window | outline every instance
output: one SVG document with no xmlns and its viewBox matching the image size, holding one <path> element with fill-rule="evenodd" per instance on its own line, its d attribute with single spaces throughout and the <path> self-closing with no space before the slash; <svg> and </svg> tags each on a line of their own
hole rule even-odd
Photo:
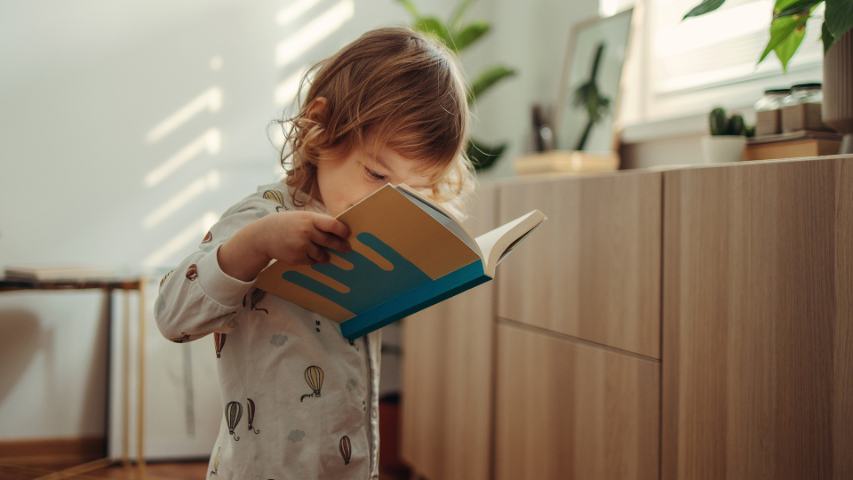
<svg viewBox="0 0 853 480">
<path fill-rule="evenodd" d="M 600 11 L 604 16 L 633 4 L 636 10 L 631 58 L 625 68 L 622 116 L 622 123 L 627 125 L 707 113 L 715 104 L 731 108 L 750 107 L 766 88 L 787 87 L 795 83 L 821 80 L 822 46 L 819 39 L 822 19 L 814 17 L 807 26 L 807 35 L 788 67 L 788 73 L 783 75 L 780 63 L 772 52 L 760 66 L 756 63 L 768 40 L 773 0 L 727 0 L 724 6 L 712 13 L 682 21 L 682 16 L 701 0 L 601 0 Z M 815 14 L 822 18 L 822 7 Z"/>
</svg>

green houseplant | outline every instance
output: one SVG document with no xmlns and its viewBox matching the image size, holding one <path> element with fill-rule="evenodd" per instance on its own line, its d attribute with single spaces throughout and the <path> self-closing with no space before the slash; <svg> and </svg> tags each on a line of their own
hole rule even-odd
<svg viewBox="0 0 853 480">
<path fill-rule="evenodd" d="M 734 162 L 741 160 L 746 143 L 746 138 L 754 135 L 754 127 L 747 126 L 741 114 L 728 115 L 722 107 L 716 107 L 709 114 L 709 135 L 701 139 L 702 150 L 705 163 Z"/>
<path fill-rule="evenodd" d="M 725 110 L 721 107 L 716 107 L 709 113 L 709 131 L 712 136 L 743 136 L 750 137 L 754 135 L 754 127 L 747 126 L 743 118 L 740 114 L 736 114 L 728 116 Z"/>
<path fill-rule="evenodd" d="M 462 16 L 474 0 L 462 0 L 456 7 L 446 23 L 434 16 L 424 15 L 419 12 L 411 0 L 397 0 L 409 13 L 413 17 L 412 29 L 433 36 L 449 49 L 454 52 L 458 53 L 469 47 L 489 33 L 492 25 L 483 21 L 462 22 Z M 517 74 L 514 69 L 501 65 L 496 65 L 486 69 L 477 75 L 469 87 L 468 96 L 468 104 L 472 105 L 488 90 L 501 81 Z M 501 156 L 507 148 L 507 143 L 502 143 L 498 145 L 489 145 L 471 138 L 466 148 L 466 152 L 477 170 L 483 170 L 492 166 Z"/>
</svg>

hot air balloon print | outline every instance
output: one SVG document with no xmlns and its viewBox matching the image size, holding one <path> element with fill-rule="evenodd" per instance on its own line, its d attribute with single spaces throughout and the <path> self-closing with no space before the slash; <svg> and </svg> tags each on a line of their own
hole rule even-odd
<svg viewBox="0 0 853 480">
<path fill-rule="evenodd" d="M 242 416 L 242 406 L 240 402 L 235 401 L 231 401 L 227 403 L 225 410 L 226 420 L 229 430 L 229 435 L 230 433 L 237 442 L 240 438 L 239 435 L 234 432 Z"/>
<path fill-rule="evenodd" d="M 223 348 L 227 338 L 227 334 L 224 333 L 214 332 L 214 341 L 216 357 L 221 359 L 221 352 Z"/>
<path fill-rule="evenodd" d="M 268 314 L 268 310 L 263 308 L 256 308 L 266 295 L 265 291 L 258 289 L 253 289 L 248 296 L 249 298 L 249 305 L 251 310 L 255 310 L 262 311 Z M 244 296 L 242 304 L 246 308 L 246 296 Z"/>
<path fill-rule="evenodd" d="M 211 242 L 213 237 L 211 231 L 208 231 L 204 237 L 201 243 L 204 244 L 209 243 Z"/>
<path fill-rule="evenodd" d="M 196 279 L 198 276 L 198 272 L 197 265 L 195 264 L 191 264 L 188 268 L 186 274 L 186 278 L 192 281 Z"/>
<path fill-rule="evenodd" d="M 281 192 L 273 190 L 268 190 L 263 193 L 263 198 L 270 200 L 278 204 L 276 207 L 276 212 L 280 212 L 282 210 L 289 210 L 285 204 L 284 200 L 284 196 Z"/>
<path fill-rule="evenodd" d="M 172 270 L 168 272 L 161 278 L 159 285 L 161 288 L 163 285 L 163 284 L 168 277 L 175 271 L 173 270 Z"/>
<path fill-rule="evenodd" d="M 178 343 L 182 343 L 186 342 L 190 339 L 190 335 L 185 332 L 181 332 L 182 336 L 178 338 L 175 338 L 171 339 L 173 342 Z"/>
<path fill-rule="evenodd" d="M 312 389 L 312 393 L 301 395 L 300 402 L 304 401 L 305 398 L 310 397 L 320 397 L 324 378 L 324 372 L 320 367 L 311 365 L 306 369 L 304 375 L 307 384 Z"/>
<path fill-rule="evenodd" d="M 282 193 L 278 191 L 274 190 L 266 190 L 262 196 L 265 199 L 270 200 L 276 203 L 281 206 L 284 206 L 284 197 Z"/>
<path fill-rule="evenodd" d="M 253 431 L 256 434 L 260 433 L 258 429 L 254 428 L 253 424 L 255 413 L 255 403 L 251 398 L 247 398 L 247 407 L 248 423 L 248 427 L 249 431 Z"/>
<path fill-rule="evenodd" d="M 345 435 L 340 440 L 339 445 L 339 449 L 345 465 L 347 465 L 350 463 L 351 455 L 351 442 L 349 437 Z"/>
</svg>

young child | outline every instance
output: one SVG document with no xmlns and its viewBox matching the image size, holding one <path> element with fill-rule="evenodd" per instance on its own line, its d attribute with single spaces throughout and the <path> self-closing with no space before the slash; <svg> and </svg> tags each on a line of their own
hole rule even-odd
<svg viewBox="0 0 853 480">
<path fill-rule="evenodd" d="M 227 210 L 201 241 L 199 248 L 162 279 L 154 316 L 163 335 L 176 342 L 192 341 L 212 333 L 222 395 L 223 416 L 208 468 L 208 479 L 378 479 L 378 396 L 380 337 L 378 331 L 352 342 L 342 337 L 337 323 L 252 287 L 257 275 L 274 258 L 294 265 L 329 261 L 330 251 L 367 248 L 348 244 L 349 228 L 334 217 L 386 183 L 407 183 L 460 214 L 461 198 L 473 188 L 473 171 L 465 153 L 468 119 L 467 94 L 461 71 L 453 55 L 436 41 L 404 28 L 385 28 L 367 32 L 331 57 L 314 66 L 303 81 L 316 72 L 297 115 L 283 123 L 286 141 L 281 160 L 293 159 L 280 183 L 264 185 Z"/>
</svg>

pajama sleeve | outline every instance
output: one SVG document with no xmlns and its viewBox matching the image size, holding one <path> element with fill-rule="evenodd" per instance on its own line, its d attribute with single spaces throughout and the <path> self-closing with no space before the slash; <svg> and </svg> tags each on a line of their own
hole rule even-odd
<svg viewBox="0 0 853 480">
<path fill-rule="evenodd" d="M 275 204 L 257 194 L 253 194 L 245 198 L 227 210 L 216 224 L 211 227 L 195 251 L 184 259 L 161 279 L 158 296 L 155 305 L 155 320 L 162 334 L 171 341 L 180 342 L 195 340 L 213 332 L 227 332 L 233 324 L 234 318 L 243 307 L 243 297 L 252 288 L 254 281 L 243 281 L 226 274 L 219 265 L 217 254 L 219 247 L 239 230 L 266 215 L 276 211 Z"/>
</svg>

